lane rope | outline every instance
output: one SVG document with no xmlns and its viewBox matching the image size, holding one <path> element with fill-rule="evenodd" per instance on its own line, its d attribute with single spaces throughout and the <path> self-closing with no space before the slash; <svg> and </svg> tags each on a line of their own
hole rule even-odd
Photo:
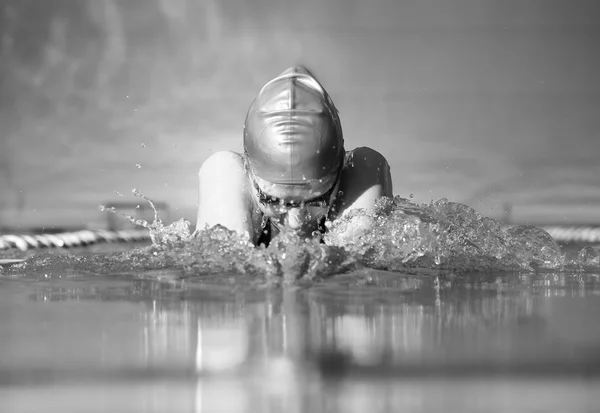
<svg viewBox="0 0 600 413">
<path fill-rule="evenodd" d="M 542 226 L 542 228 L 548 232 L 557 242 L 573 242 L 596 243 L 600 243 L 600 227 L 594 226 Z"/>
<path fill-rule="evenodd" d="M 32 249 L 53 248 L 65 248 L 85 246 L 100 243 L 123 242 L 136 242 L 151 241 L 148 229 L 133 229 L 129 230 L 110 231 L 108 230 L 83 230 L 51 234 L 21 235 L 16 235 L 10 234 L 4 235 L 0 235 L 0 251 L 15 248 L 24 251 Z"/>
</svg>

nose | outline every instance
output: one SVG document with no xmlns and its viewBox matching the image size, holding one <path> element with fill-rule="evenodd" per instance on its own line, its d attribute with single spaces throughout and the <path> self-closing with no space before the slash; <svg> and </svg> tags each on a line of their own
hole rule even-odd
<svg viewBox="0 0 600 413">
<path fill-rule="evenodd" d="M 288 226 L 293 229 L 299 229 L 303 226 L 306 216 L 306 208 L 290 208 L 287 215 Z"/>
</svg>

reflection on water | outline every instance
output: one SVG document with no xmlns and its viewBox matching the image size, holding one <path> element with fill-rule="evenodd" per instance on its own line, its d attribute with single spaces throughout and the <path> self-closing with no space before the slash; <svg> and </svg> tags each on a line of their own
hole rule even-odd
<svg viewBox="0 0 600 413">
<path fill-rule="evenodd" d="M 65 410 L 65 403 L 75 411 L 210 411 L 287 412 L 316 411 L 388 411 L 399 404 L 409 411 L 435 411 L 447 405 L 465 412 L 485 408 L 497 411 L 527 406 L 539 408 L 539 403 L 572 411 L 584 411 L 599 400 L 592 388 L 598 384 L 600 339 L 600 283 L 596 275 L 456 275 L 414 275 L 369 271 L 365 285 L 365 273 L 349 274 L 308 287 L 235 289 L 236 277 L 181 279 L 165 272 L 105 277 L 77 276 L 62 278 L 28 277 L 0 279 L 0 399 L 7 400 L 9 411 Z"/>
</svg>

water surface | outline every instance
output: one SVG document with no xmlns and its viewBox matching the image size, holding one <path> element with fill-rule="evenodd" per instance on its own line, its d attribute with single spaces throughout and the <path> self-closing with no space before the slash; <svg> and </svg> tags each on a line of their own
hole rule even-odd
<svg viewBox="0 0 600 413">
<path fill-rule="evenodd" d="M 307 285 L 267 285 L 234 273 L 187 278 L 181 270 L 160 270 L 101 275 L 72 271 L 50 275 L 41 272 L 0 277 L 0 399 L 6 412 L 40 411 L 183 411 L 266 411 L 391 411 L 401 406 L 404 411 L 592 411 L 600 400 L 597 392 L 600 367 L 600 281 L 596 274 L 463 273 L 416 269 L 395 273 L 364 268 Z"/>
</svg>

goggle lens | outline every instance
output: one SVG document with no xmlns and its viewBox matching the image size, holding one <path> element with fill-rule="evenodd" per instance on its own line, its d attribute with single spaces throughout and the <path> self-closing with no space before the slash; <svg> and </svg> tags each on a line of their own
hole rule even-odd
<svg viewBox="0 0 600 413">
<path fill-rule="evenodd" d="M 326 193 L 318 197 L 312 199 L 300 201 L 286 201 L 280 198 L 270 196 L 261 191 L 259 187 L 255 183 L 255 187 L 259 196 L 259 201 L 271 215 L 282 215 L 288 213 L 289 209 L 294 208 L 306 208 L 311 216 L 316 217 L 314 216 L 326 215 L 329 209 L 330 205 L 331 196 L 336 185 Z"/>
</svg>

